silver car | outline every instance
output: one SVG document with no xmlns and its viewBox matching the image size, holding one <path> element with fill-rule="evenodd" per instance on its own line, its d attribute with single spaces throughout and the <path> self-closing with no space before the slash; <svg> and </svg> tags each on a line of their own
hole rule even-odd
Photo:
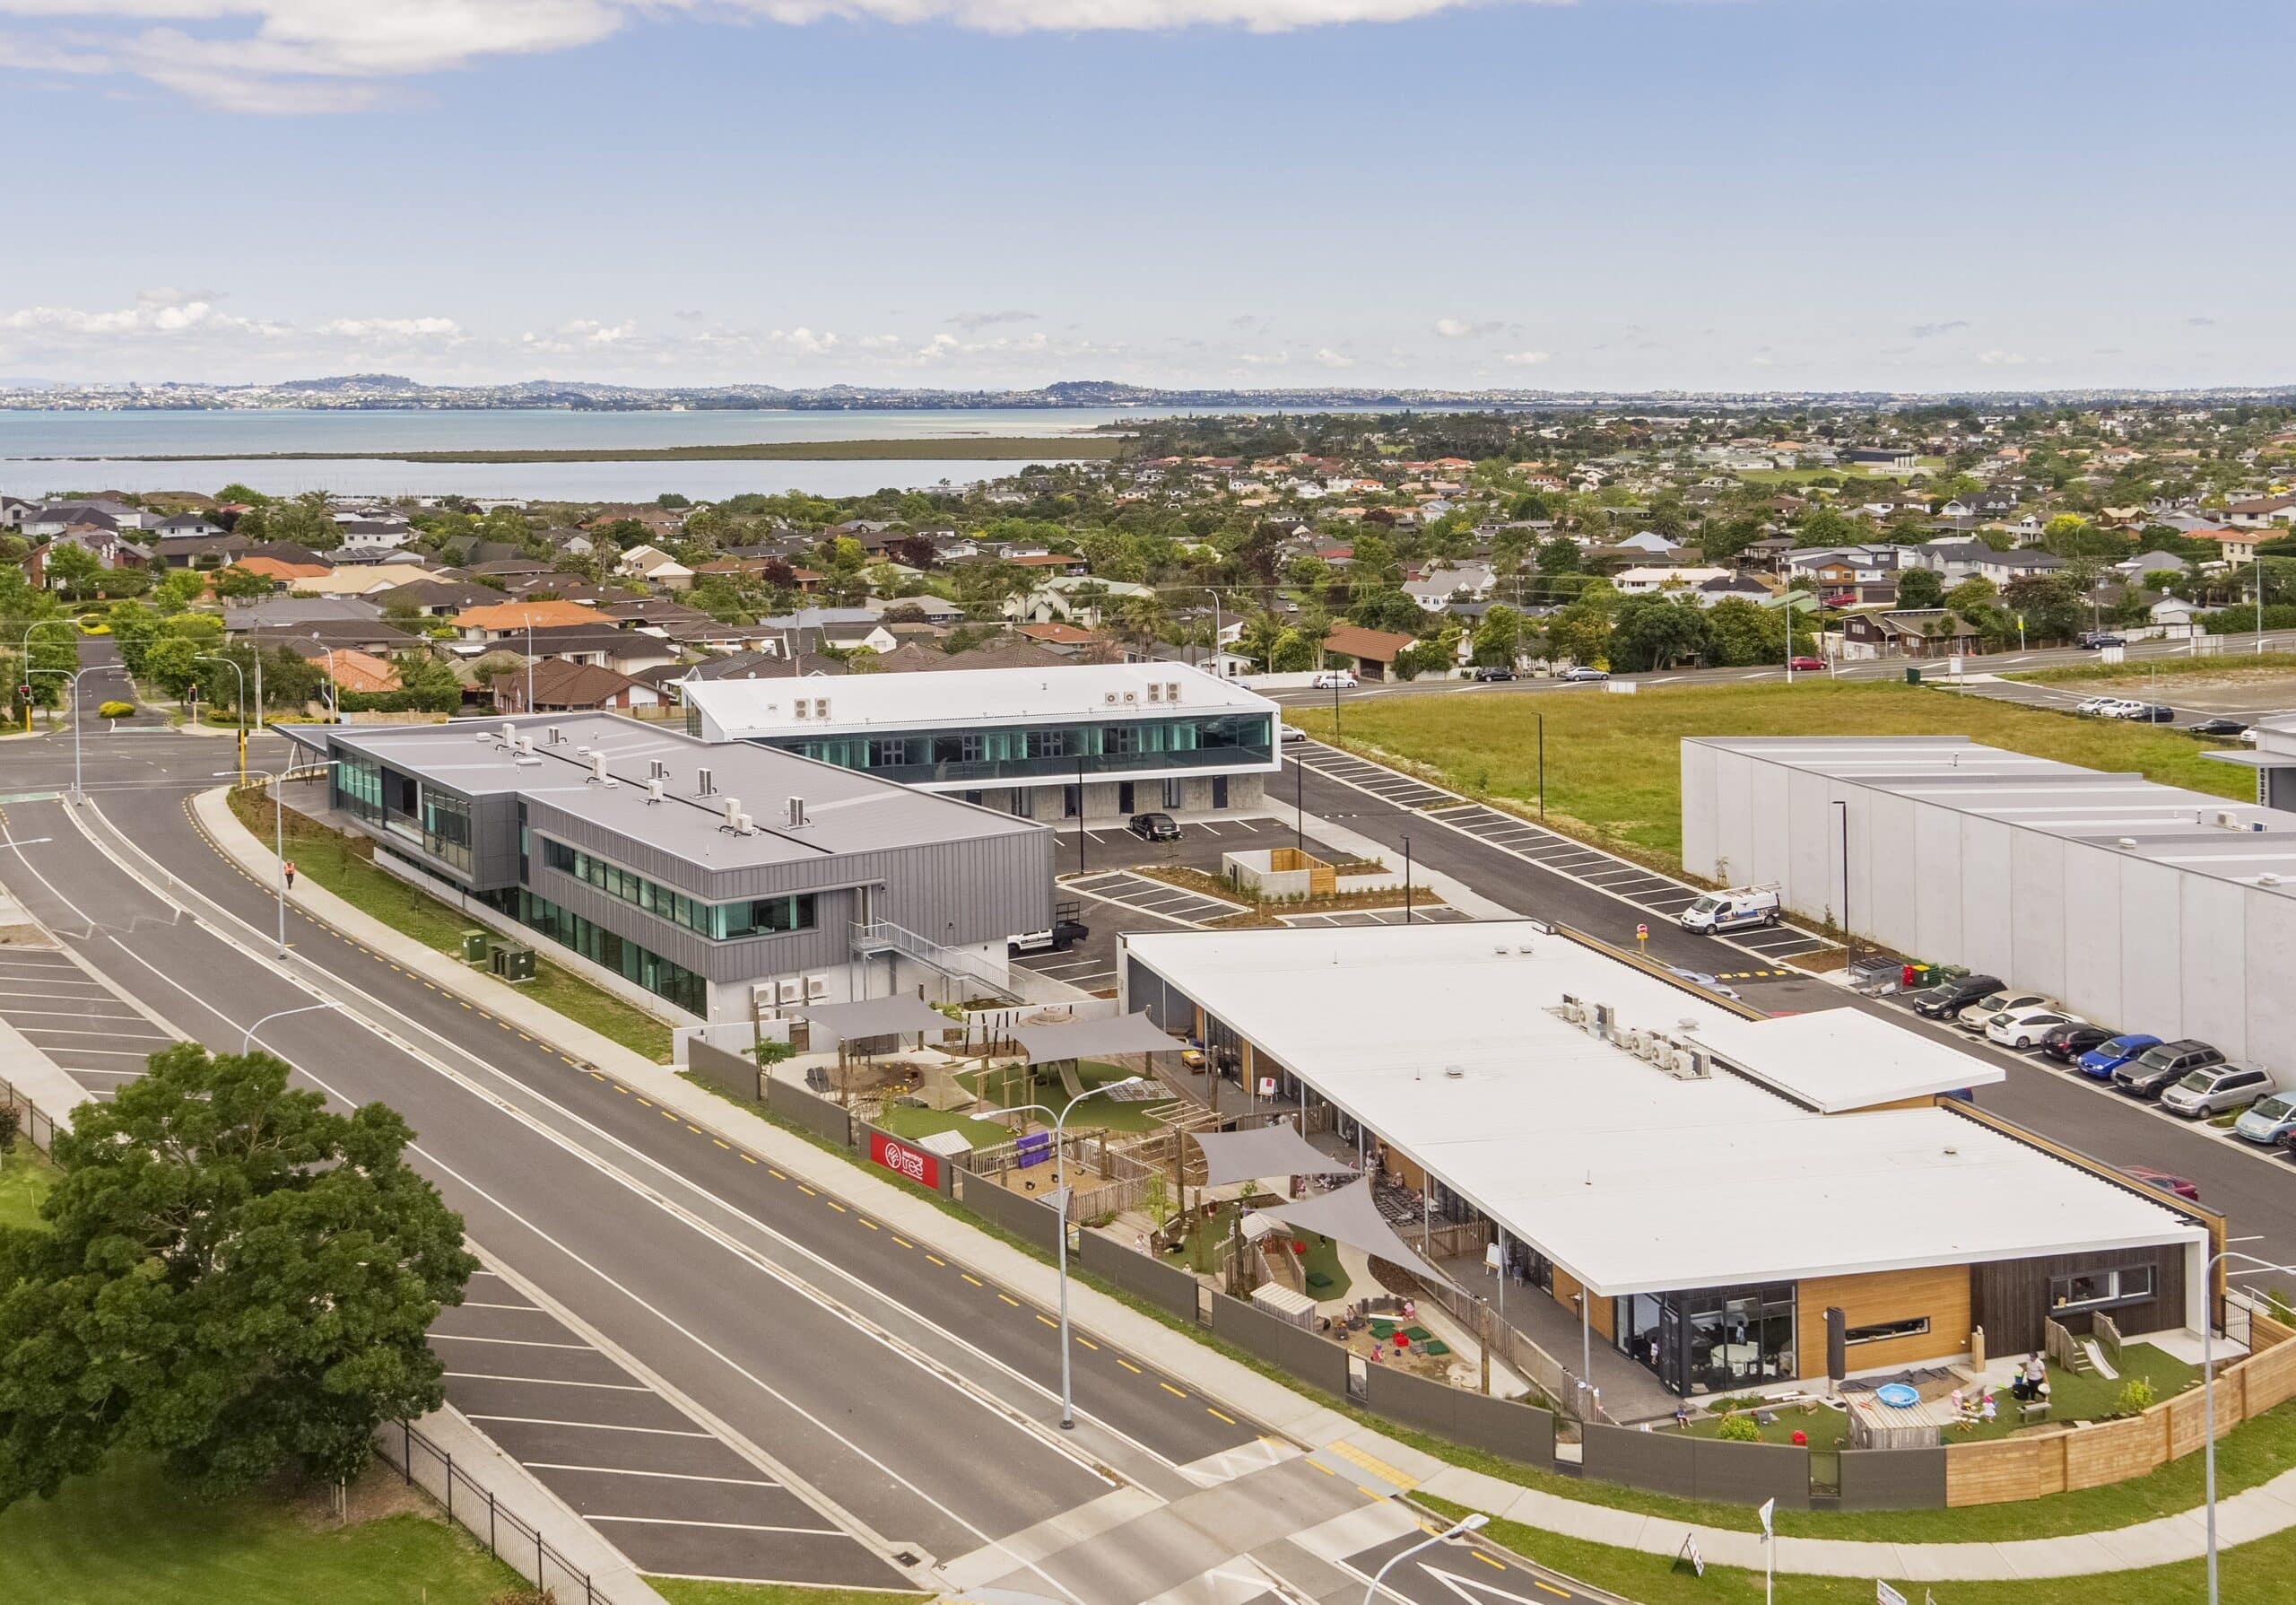
<svg viewBox="0 0 2296 1605">
<path fill-rule="evenodd" d="M 2219 1114 L 2243 1106 L 2273 1091 L 2273 1078 L 2267 1070 L 2230 1064 L 2223 1064 L 2192 1071 L 2161 1094 L 2161 1107 L 2186 1118 L 2197 1119 Z"/>
</svg>

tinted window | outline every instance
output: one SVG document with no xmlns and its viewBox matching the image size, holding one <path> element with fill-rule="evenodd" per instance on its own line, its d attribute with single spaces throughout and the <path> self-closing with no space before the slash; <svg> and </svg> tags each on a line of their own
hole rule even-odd
<svg viewBox="0 0 2296 1605">
<path fill-rule="evenodd" d="M 2186 1056 L 2166 1044 L 2146 1050 L 2135 1061 L 2140 1068 L 2165 1069 L 2184 1063 Z"/>
<path fill-rule="evenodd" d="M 2110 1054 L 2126 1055 L 2136 1046 L 2135 1039 L 2129 1037 L 2118 1037 L 2110 1040 L 2101 1045 L 2101 1051 Z"/>
<path fill-rule="evenodd" d="M 2184 1077 L 2178 1084 L 2181 1089 L 2195 1093 L 2207 1093 L 2216 1085 L 2217 1077 L 2207 1071 L 2196 1071 Z"/>
<path fill-rule="evenodd" d="M 2257 1103 L 2252 1112 L 2263 1119 L 2277 1121 L 2288 1117 L 2292 1108 L 2296 1108 L 2296 1103 L 2288 1095 L 2279 1095 L 2265 1098 Z"/>
</svg>

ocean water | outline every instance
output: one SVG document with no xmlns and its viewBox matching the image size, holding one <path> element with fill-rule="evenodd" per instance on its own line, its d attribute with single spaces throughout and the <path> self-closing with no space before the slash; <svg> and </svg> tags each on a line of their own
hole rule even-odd
<svg viewBox="0 0 2296 1605">
<path fill-rule="evenodd" d="M 235 481 L 273 494 L 318 489 L 356 495 L 449 493 L 571 500 L 648 500 L 666 491 L 708 500 L 744 492 L 798 492 L 833 496 L 975 482 L 1017 472 L 1023 464 L 962 459 L 451 465 L 327 458 L 274 462 L 239 459 L 236 453 L 618 449 L 861 439 L 959 439 L 981 435 L 1060 436 L 1089 432 L 1100 424 L 1158 414 L 1126 409 L 1045 409 L 642 412 L 236 409 L 170 412 L 0 412 L 0 492 L 34 497 L 69 490 L 215 490 Z M 226 461 L 181 463 L 117 460 L 152 454 L 224 455 Z"/>
</svg>

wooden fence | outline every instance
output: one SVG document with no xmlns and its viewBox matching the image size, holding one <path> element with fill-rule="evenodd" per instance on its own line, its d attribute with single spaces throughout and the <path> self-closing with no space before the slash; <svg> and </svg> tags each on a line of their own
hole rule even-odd
<svg viewBox="0 0 2296 1605">
<path fill-rule="evenodd" d="M 2202 1390 L 2196 1387 L 2132 1417 L 2046 1434 L 2029 1434 L 1991 1442 L 1950 1444 L 1946 1448 L 1946 1503 L 1950 1505 L 2018 1502 L 2138 1478 L 2201 1448 L 2205 1435 L 2205 1407 Z M 2248 1317 L 2253 1350 L 2245 1358 L 2218 1365 L 2214 1392 L 2215 1431 L 2219 1438 L 2251 1417 L 2296 1396 L 2296 1330 L 2270 1315 L 2257 1311 Z"/>
</svg>

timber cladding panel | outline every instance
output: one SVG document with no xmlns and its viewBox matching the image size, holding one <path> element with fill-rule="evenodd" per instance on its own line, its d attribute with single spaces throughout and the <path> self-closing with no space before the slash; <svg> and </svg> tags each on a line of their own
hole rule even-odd
<svg viewBox="0 0 2296 1605">
<path fill-rule="evenodd" d="M 2165 1412 L 2149 1411 L 2143 1415 L 2100 1424 L 2062 1435 L 2066 1487 L 2071 1490 L 2097 1487 L 2144 1475 L 2165 1462 L 2169 1438 Z"/>
<path fill-rule="evenodd" d="M 1553 1269 L 1553 1298 L 1576 1316 L 1577 1313 L 1572 1298 L 1583 1291 L 1582 1287 L 1570 1274 L 1559 1266 Z M 1593 1296 L 1589 1319 L 1593 1330 L 1605 1339 L 1613 1338 L 1613 1300 Z"/>
<path fill-rule="evenodd" d="M 1984 1330 L 1991 1355 L 2003 1356 L 2041 1348 L 2043 1322 L 2053 1317 L 2076 1336 L 2086 1336 L 2091 1325 L 2089 1312 L 2051 1312 L 2050 1284 L 2057 1276 L 2150 1265 L 2154 1279 L 2152 1295 L 2148 1299 L 2109 1307 L 2109 1312 L 2124 1332 L 2142 1332 L 2181 1327 L 2184 1320 L 2186 1257 L 2183 1245 L 2170 1244 L 2076 1254 L 1983 1262 L 1970 1267 L 1972 1324 Z"/>
<path fill-rule="evenodd" d="M 1946 1504 L 1950 1506 L 2018 1502 L 2066 1491 L 2065 1440 L 2070 1434 L 2052 1434 L 1951 1445 L 1946 1450 Z"/>
<path fill-rule="evenodd" d="M 1798 1284 L 1796 1322 L 1801 1375 L 1823 1375 L 1826 1368 L 1824 1312 L 1828 1307 L 1841 1307 L 1848 1329 L 1925 1317 L 1930 1323 L 1926 1333 L 1851 1345 L 1847 1351 L 1849 1369 L 1860 1373 L 1958 1355 L 1967 1350 L 1972 1323 L 1970 1273 L 1965 1265 L 1950 1265 L 1806 1279 Z"/>
</svg>

